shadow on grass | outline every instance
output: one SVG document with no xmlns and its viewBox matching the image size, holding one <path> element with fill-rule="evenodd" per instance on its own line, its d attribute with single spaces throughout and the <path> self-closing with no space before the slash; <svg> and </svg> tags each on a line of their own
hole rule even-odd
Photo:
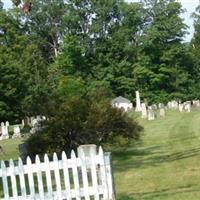
<svg viewBox="0 0 200 200">
<path fill-rule="evenodd" d="M 119 200 L 133 200 L 140 199 L 147 200 L 151 200 L 155 198 L 157 199 L 158 198 L 167 197 L 171 199 L 175 199 L 173 197 L 174 195 L 178 195 L 182 193 L 184 194 L 188 193 L 199 192 L 200 188 L 195 184 L 188 184 L 188 185 L 175 188 L 169 188 L 158 190 L 148 192 L 134 193 L 128 195 L 130 196 L 128 196 L 124 194 L 119 194 L 117 198 Z"/>
<path fill-rule="evenodd" d="M 114 171 L 117 172 L 123 171 L 132 168 L 143 168 L 151 166 L 157 166 L 166 162 L 171 162 L 196 156 L 200 156 L 200 147 L 178 152 L 168 153 L 159 151 L 159 145 L 158 147 L 154 147 L 138 150 L 140 149 L 135 149 L 130 151 L 116 152 L 113 153 L 113 158 L 114 162 L 113 163 Z"/>
<path fill-rule="evenodd" d="M 119 200 L 136 200 L 134 198 L 129 196 L 125 194 L 122 194 L 118 195 L 116 199 Z"/>
</svg>

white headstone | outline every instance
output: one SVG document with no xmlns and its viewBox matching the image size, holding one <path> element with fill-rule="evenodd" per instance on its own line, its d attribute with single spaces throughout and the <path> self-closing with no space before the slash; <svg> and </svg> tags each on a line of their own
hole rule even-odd
<svg viewBox="0 0 200 200">
<path fill-rule="evenodd" d="M 165 117 L 165 109 L 164 108 L 160 108 L 160 117 Z"/>
<path fill-rule="evenodd" d="M 153 109 L 148 109 L 148 120 L 154 120 L 155 118 L 155 114 Z"/>
<path fill-rule="evenodd" d="M 183 104 L 179 104 L 179 111 L 182 112 L 183 112 L 184 105 Z"/>
<path fill-rule="evenodd" d="M 78 154 L 78 157 L 80 157 L 81 153 L 80 154 L 81 149 L 82 149 L 86 157 L 88 157 L 90 154 L 90 152 L 94 154 L 95 156 L 97 153 L 97 146 L 94 144 L 89 144 L 87 145 L 80 145 L 77 150 Z"/>
<path fill-rule="evenodd" d="M 13 130 L 14 134 L 13 134 L 12 138 L 16 138 L 21 137 L 20 128 L 19 126 L 15 126 Z"/>
<path fill-rule="evenodd" d="M 191 110 L 191 105 L 188 103 L 186 103 L 184 107 L 184 109 L 186 112 L 190 112 Z"/>
<path fill-rule="evenodd" d="M 8 128 L 9 125 L 9 122 L 7 120 L 5 124 Z"/>
<path fill-rule="evenodd" d="M 198 100 L 193 100 L 193 102 L 192 102 L 195 107 L 200 107 L 200 101 Z"/>
<path fill-rule="evenodd" d="M 144 118 L 147 118 L 147 111 L 145 103 L 142 103 L 141 106 L 142 112 L 142 116 L 140 117 Z"/>
<path fill-rule="evenodd" d="M 1 135 L 2 133 L 1 138 L 4 139 L 8 139 L 9 137 L 8 130 L 8 126 L 4 125 L 3 121 L 1 124 Z"/>
<path fill-rule="evenodd" d="M 25 120 L 23 118 L 22 123 L 22 127 L 26 126 L 25 125 Z"/>
<path fill-rule="evenodd" d="M 153 104 L 152 107 L 153 110 L 157 110 L 157 105 L 155 104 Z"/>
<path fill-rule="evenodd" d="M 142 111 L 141 110 L 141 105 L 140 98 L 139 91 L 136 91 L 136 107 L 135 111 L 138 112 Z"/>
<path fill-rule="evenodd" d="M 165 108 L 165 105 L 163 103 L 159 103 L 158 106 L 160 108 Z"/>
</svg>

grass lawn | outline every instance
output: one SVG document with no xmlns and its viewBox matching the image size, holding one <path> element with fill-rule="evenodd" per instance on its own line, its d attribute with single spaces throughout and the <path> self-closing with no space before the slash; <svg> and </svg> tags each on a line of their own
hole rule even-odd
<svg viewBox="0 0 200 200">
<path fill-rule="evenodd" d="M 18 146 L 19 144 L 23 143 L 23 139 L 19 139 L 15 138 L 17 139 L 12 139 L 4 140 L 0 141 L 0 145 L 2 146 L 5 153 L 6 154 L 2 154 L 1 152 L 0 156 L 0 160 L 9 160 L 10 158 L 14 159 L 18 159 L 19 155 L 19 151 Z"/>
<path fill-rule="evenodd" d="M 117 200 L 196 200 L 200 199 L 200 110 L 198 111 L 193 111 L 190 113 L 180 113 L 177 111 L 167 111 L 165 118 L 159 118 L 154 121 L 149 121 L 138 118 L 139 122 L 144 126 L 144 132 L 140 142 L 131 146 L 125 150 L 116 150 L 112 153 L 113 157 L 113 164 L 114 174 L 117 196 Z M 19 139 L 14 139 L 12 140 L 8 140 L 0 141 L 0 145 L 2 145 L 7 155 L 0 155 L 1 159 L 18 158 L 18 144 L 23 141 Z"/>
<path fill-rule="evenodd" d="M 113 153 L 113 162 L 115 182 L 117 194 L 117 199 L 124 200 L 196 200 L 200 199 L 200 111 L 194 111 L 190 113 L 180 113 L 177 111 L 168 111 L 166 117 L 162 119 L 156 119 L 155 121 L 139 120 L 145 129 L 141 142 L 129 148 L 125 151 L 117 151 Z"/>
</svg>

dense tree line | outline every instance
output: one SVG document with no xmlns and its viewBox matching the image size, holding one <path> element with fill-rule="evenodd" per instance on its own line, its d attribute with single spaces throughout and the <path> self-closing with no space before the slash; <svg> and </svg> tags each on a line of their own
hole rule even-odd
<svg viewBox="0 0 200 200">
<path fill-rule="evenodd" d="M 127 3 L 122 0 L 38 0 L 32 0 L 31 12 L 25 13 L 19 8 L 13 5 L 12 9 L 4 10 L 0 0 L 0 121 L 11 120 L 18 120 L 26 115 L 43 114 L 51 113 L 52 109 L 57 103 L 55 99 L 59 99 L 64 93 L 70 95 L 77 91 L 86 95 L 92 94 L 97 89 L 102 88 L 106 90 L 110 97 L 119 95 L 127 97 L 134 102 L 135 91 L 139 89 L 143 100 L 150 102 L 165 102 L 173 98 L 184 100 L 200 98 L 200 63 L 198 58 L 200 54 L 200 11 L 199 6 L 194 14 L 195 24 L 195 33 L 191 43 L 185 43 L 184 38 L 187 33 L 187 28 L 179 14 L 184 12 L 180 3 L 174 0 L 145 0 L 139 3 Z M 84 84 L 84 90 L 80 89 L 79 84 Z"/>
</svg>

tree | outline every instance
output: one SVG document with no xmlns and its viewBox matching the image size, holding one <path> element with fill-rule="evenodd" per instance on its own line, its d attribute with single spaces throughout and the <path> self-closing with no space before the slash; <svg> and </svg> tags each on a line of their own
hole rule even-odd
<svg viewBox="0 0 200 200">
<path fill-rule="evenodd" d="M 1 82 L 0 86 L 1 102 L 1 112 L 0 117 L 2 121 L 9 120 L 19 120 L 26 115 L 38 113 L 43 107 L 43 103 L 48 96 L 49 92 L 47 77 L 48 68 L 46 67 L 46 63 L 38 46 L 31 39 L 27 33 L 23 23 L 13 10 L 13 12 L 2 10 L 0 12 L 0 53 L 0 61 L 1 71 L 0 75 Z"/>
<path fill-rule="evenodd" d="M 162 101 L 166 101 L 171 98 L 179 98 L 183 91 L 182 87 L 187 87 L 187 81 L 190 76 L 187 70 L 188 66 L 184 64 L 184 60 L 187 53 L 186 53 L 184 44 L 182 42 L 184 36 L 186 32 L 186 26 L 183 22 L 183 19 L 179 16 L 183 11 L 179 2 L 172 0 L 162 0 L 158 1 L 154 0 L 146 1 L 148 8 L 148 19 L 149 19 L 141 39 L 140 48 L 140 54 L 138 57 L 138 62 L 135 64 L 133 72 L 136 87 L 145 95 L 143 96 L 150 98 L 150 101 L 157 102 Z M 152 98 L 156 96 L 156 99 Z"/>
<path fill-rule="evenodd" d="M 200 62 L 198 58 L 199 58 L 200 54 L 200 41 L 199 43 L 200 35 L 200 5 L 198 5 L 195 12 L 192 15 L 192 16 L 194 20 L 194 34 L 192 39 L 190 43 L 189 50 L 192 55 L 195 67 L 193 79 L 194 83 L 191 87 L 193 89 L 191 89 L 193 94 L 193 98 L 199 98 L 200 96 L 199 94 L 200 92 L 199 82 L 200 78 Z"/>
<path fill-rule="evenodd" d="M 87 97 L 79 96 L 70 97 L 61 103 L 57 105 L 54 115 L 50 117 L 47 121 L 43 123 L 40 131 L 27 139 L 28 154 L 32 156 L 36 154 L 42 154 L 47 153 L 51 154 L 53 152 L 61 153 L 63 151 L 69 152 L 73 149 L 76 149 L 79 145 L 84 144 L 89 144 L 91 143 L 99 145 L 103 145 L 107 143 L 111 143 L 116 142 L 117 138 L 124 139 L 128 143 L 131 139 L 135 140 L 139 139 L 140 134 L 142 127 L 138 125 L 136 121 L 131 118 L 125 113 L 123 111 L 116 108 L 113 108 L 108 100 L 102 97 L 100 98 L 98 93 L 98 97 L 95 101 Z"/>
<path fill-rule="evenodd" d="M 94 83 L 102 83 L 102 85 L 106 85 L 112 90 L 115 95 L 122 95 L 132 97 L 134 94 L 134 86 L 132 70 L 132 66 L 136 61 L 137 54 L 138 38 L 142 31 L 144 20 L 143 9 L 141 4 L 137 3 L 128 4 L 122 1 L 113 0 L 111 1 L 81 1 L 80 2 L 72 1 L 68 4 L 68 11 L 65 16 L 68 32 L 65 34 L 65 38 L 63 42 L 60 55 L 58 57 L 58 64 L 61 68 L 64 74 L 80 77 L 85 81 L 86 85 L 90 88 L 94 86 Z"/>
<path fill-rule="evenodd" d="M 60 42 L 63 38 L 63 34 L 65 30 L 65 25 L 63 19 L 65 12 L 67 12 L 64 0 L 32 0 L 31 12 L 27 13 L 25 13 L 21 12 L 21 17 L 24 22 L 24 26 L 26 27 L 29 37 L 39 46 L 43 56 L 48 63 L 52 63 L 54 58 L 58 56 Z"/>
</svg>

